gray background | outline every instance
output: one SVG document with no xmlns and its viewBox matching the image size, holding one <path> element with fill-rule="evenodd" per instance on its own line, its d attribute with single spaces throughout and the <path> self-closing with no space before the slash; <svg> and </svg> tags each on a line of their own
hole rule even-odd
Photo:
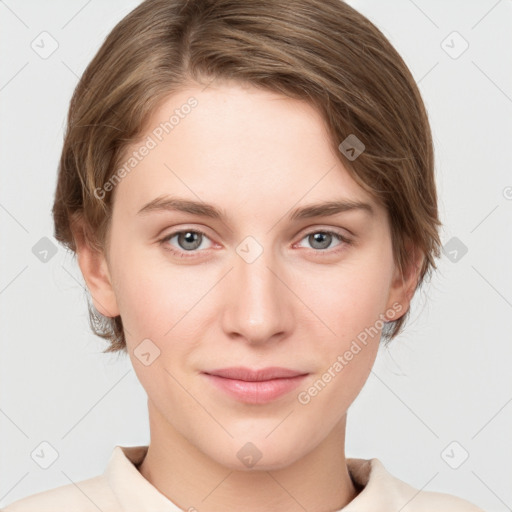
<svg viewBox="0 0 512 512">
<path fill-rule="evenodd" d="M 372 20 L 392 42 L 410 67 L 424 97 L 434 133 L 443 243 L 446 249 L 434 278 L 414 299 L 411 319 L 404 333 L 386 349 L 382 348 L 371 376 L 349 413 L 346 456 L 380 459 L 391 473 L 419 489 L 442 491 L 464 497 L 490 512 L 512 509 L 512 376 L 511 367 L 512 295 L 512 236 L 512 177 L 510 151 L 512 131 L 512 78 L 511 67 L 512 1 L 353 0 L 349 3 Z M 0 507 L 33 493 L 89 478 L 103 472 L 114 446 L 148 444 L 149 436 L 145 393 L 137 380 L 128 358 L 102 354 L 105 342 L 89 333 L 84 284 L 76 262 L 52 237 L 51 209 L 68 103 L 77 80 L 109 31 L 139 1 L 0 1 L 0 153 L 1 157 L 0 220 L 1 231 L 0 276 L 1 379 L 0 424 L 2 447 L 0 462 Z M 30 457 L 43 448 L 49 458 L 53 450 L 43 443 L 49 443 L 59 456 L 46 470 L 40 466 L 52 462 Z M 42 262 L 44 243 L 58 250 Z M 52 48 L 52 37 L 59 47 L 49 56 L 39 54 Z"/>
</svg>

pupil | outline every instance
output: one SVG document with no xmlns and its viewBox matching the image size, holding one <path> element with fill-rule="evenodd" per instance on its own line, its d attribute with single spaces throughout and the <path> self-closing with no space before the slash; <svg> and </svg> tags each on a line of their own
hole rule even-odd
<svg viewBox="0 0 512 512">
<path fill-rule="evenodd" d="M 199 234 L 194 232 L 186 232 L 182 234 L 183 240 L 184 238 L 183 245 L 184 243 L 186 249 L 193 249 L 197 248 L 197 239 L 199 238 Z M 192 244 L 191 246 L 187 244 Z"/>
<path fill-rule="evenodd" d="M 331 236 L 326 233 L 323 233 L 319 232 L 314 234 L 313 237 L 315 241 L 316 242 L 321 244 L 320 248 L 324 248 L 328 247 L 329 244 L 328 237 Z M 327 239 L 327 244 L 326 242 Z"/>
</svg>

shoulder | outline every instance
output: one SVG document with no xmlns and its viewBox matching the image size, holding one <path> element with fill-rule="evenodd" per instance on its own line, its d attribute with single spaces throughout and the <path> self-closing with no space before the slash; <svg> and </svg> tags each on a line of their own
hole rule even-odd
<svg viewBox="0 0 512 512">
<path fill-rule="evenodd" d="M 72 509 L 75 512 L 98 512 L 98 510 L 108 510 L 114 512 L 119 506 L 110 488 L 105 481 L 105 477 L 103 475 L 84 480 L 40 492 L 23 498 L 11 503 L 5 507 L 0 509 L 0 512 L 67 512 Z"/>
<path fill-rule="evenodd" d="M 424 491 L 416 491 L 418 493 L 414 499 L 414 506 L 412 502 L 410 507 L 405 507 L 403 512 L 425 512 L 435 510 L 444 510 L 452 512 L 484 512 L 483 510 L 472 503 L 462 498 L 452 495 L 440 492 Z"/>
<path fill-rule="evenodd" d="M 402 512 L 429 512 L 436 510 L 454 512 L 484 512 L 483 510 L 472 503 L 460 497 L 445 493 L 418 489 L 388 473 L 380 461 L 373 459 L 372 466 L 376 471 L 376 475 L 385 481 L 390 490 L 394 493 L 397 499 L 397 504 L 401 502 Z"/>
<path fill-rule="evenodd" d="M 447 512 L 485 512 L 480 508 L 462 498 L 449 494 L 419 489 L 412 486 L 389 473 L 379 459 L 374 458 L 369 460 L 363 459 L 348 459 L 352 479 L 363 488 L 359 495 L 342 511 L 346 512 L 360 512 L 373 509 L 377 506 L 383 511 L 399 510 L 403 512 L 432 512 L 433 510 Z"/>
</svg>

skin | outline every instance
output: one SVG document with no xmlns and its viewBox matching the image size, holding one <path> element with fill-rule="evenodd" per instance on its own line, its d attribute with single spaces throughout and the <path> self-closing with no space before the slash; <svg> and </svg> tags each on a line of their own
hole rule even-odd
<svg viewBox="0 0 512 512">
<path fill-rule="evenodd" d="M 417 271 L 400 275 L 393 259 L 388 213 L 354 182 L 328 143 L 328 135 L 321 116 L 310 104 L 249 86 L 217 82 L 205 88 L 192 85 L 172 95 L 155 111 L 141 140 L 193 95 L 199 103 L 116 187 L 108 255 L 94 251 L 78 233 L 78 261 L 97 310 L 106 316 L 122 315 L 132 365 L 147 394 L 151 438 L 148 453 L 139 470 L 146 479 L 180 508 L 212 512 L 229 510 L 325 512 L 341 509 L 358 494 L 349 476 L 344 446 L 347 410 L 367 380 L 377 353 L 380 335 L 374 336 L 308 404 L 299 403 L 296 395 L 316 382 L 351 345 L 356 336 L 398 304 L 401 309 L 394 319 L 406 313 L 417 281 Z M 231 366 L 263 367 L 281 366 L 309 373 L 303 386 L 273 401 L 257 405 L 241 403 L 213 387 L 200 372 Z M 227 222 L 182 212 L 164 211 L 136 214 L 146 203 L 164 194 L 210 203 L 225 211 Z M 291 209 L 323 201 L 345 199 L 370 203 L 375 214 L 356 209 L 334 215 L 291 221 L 286 218 Z M 250 264 L 235 251 L 247 236 L 253 236 L 264 252 Z M 147 367 L 133 352 L 145 338 L 160 350 L 160 355 Z M 262 455 L 257 464 L 249 469 L 236 455 L 247 442 L 253 443 Z M 164 242 L 158 241 L 180 230 L 204 231 L 200 247 L 187 251 L 192 244 L 176 236 Z M 350 245 L 332 236 L 323 245 L 309 235 L 334 230 L 351 240 Z M 169 247 L 192 256 L 182 258 L 169 252 Z M 128 152 L 141 146 L 135 143 Z"/>
</svg>

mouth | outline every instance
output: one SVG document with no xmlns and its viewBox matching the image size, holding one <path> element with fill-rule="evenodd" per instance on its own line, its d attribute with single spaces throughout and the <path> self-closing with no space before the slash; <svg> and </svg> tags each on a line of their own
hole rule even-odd
<svg viewBox="0 0 512 512">
<path fill-rule="evenodd" d="M 203 374 L 213 386 L 240 402 L 251 404 L 262 404 L 270 402 L 284 395 L 289 393 L 303 382 L 308 373 L 280 367 L 272 367 L 256 370 L 240 367 L 214 370 L 207 372 L 203 372 Z"/>
</svg>

